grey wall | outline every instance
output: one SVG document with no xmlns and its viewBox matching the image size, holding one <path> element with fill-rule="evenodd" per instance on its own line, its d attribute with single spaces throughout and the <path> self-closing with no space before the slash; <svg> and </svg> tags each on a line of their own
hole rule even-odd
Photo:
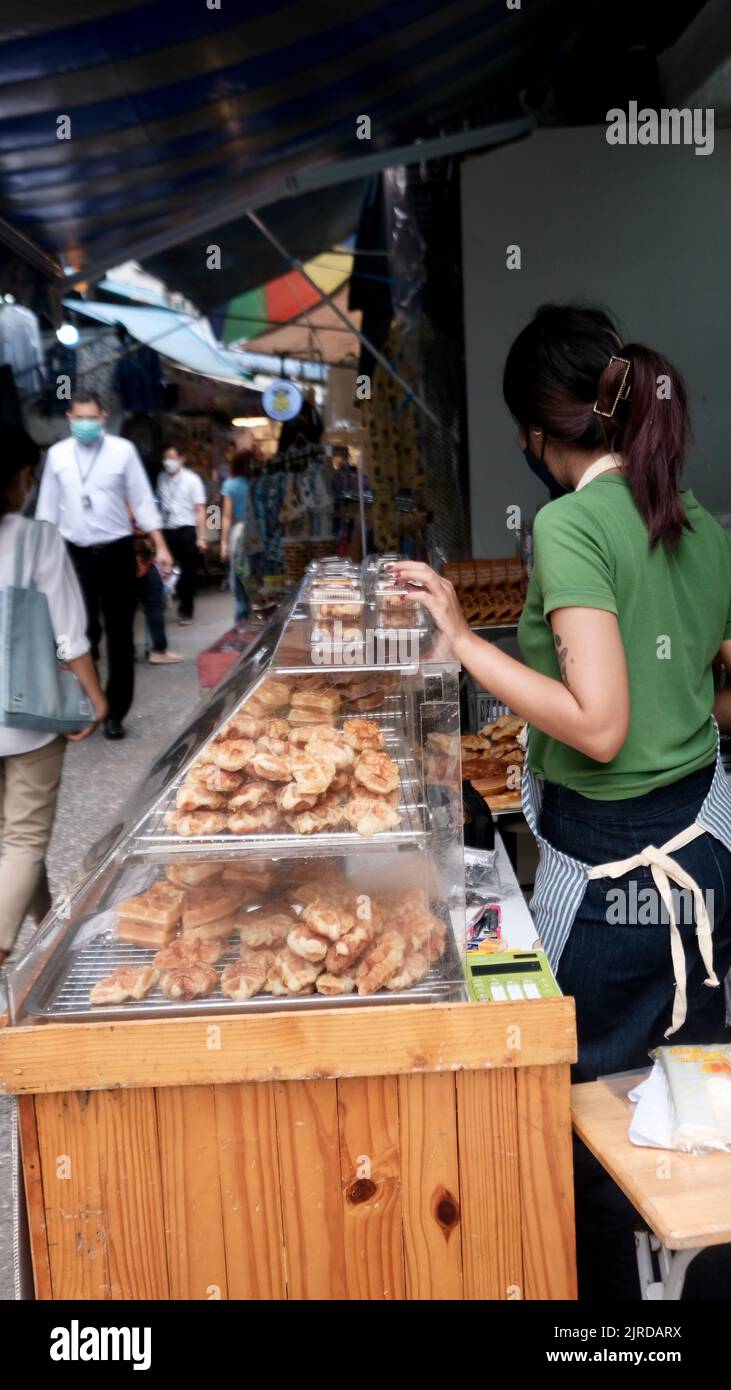
<svg viewBox="0 0 731 1390">
<path fill-rule="evenodd" d="M 685 481 L 711 511 L 731 513 L 731 130 L 716 131 L 714 153 L 697 157 L 691 147 L 609 147 L 603 126 L 540 132 L 520 143 L 467 160 L 462 167 L 462 209 L 473 554 L 477 556 L 513 553 L 514 537 L 506 529 L 506 507 L 516 503 L 530 512 L 548 496 L 529 472 L 515 442 L 516 431 L 502 401 L 500 382 L 504 358 L 513 338 L 541 302 L 577 298 L 601 303 L 618 317 L 626 340 L 640 340 L 667 354 L 684 375 L 689 389 L 695 437 Z M 506 246 L 521 245 L 522 269 L 506 269 Z"/>
</svg>

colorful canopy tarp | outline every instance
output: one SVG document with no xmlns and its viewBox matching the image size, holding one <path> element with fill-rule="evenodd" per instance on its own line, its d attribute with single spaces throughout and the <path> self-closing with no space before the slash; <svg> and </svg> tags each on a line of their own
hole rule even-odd
<svg viewBox="0 0 731 1390">
<path fill-rule="evenodd" d="M 351 251 L 335 249 L 304 262 L 304 268 L 313 283 L 303 277 L 299 270 L 292 270 L 249 292 L 239 295 L 228 302 L 222 311 L 211 314 L 212 325 L 222 343 L 247 342 L 299 317 L 321 303 L 323 295 L 335 295 L 347 281 L 352 269 L 353 257 Z"/>
</svg>

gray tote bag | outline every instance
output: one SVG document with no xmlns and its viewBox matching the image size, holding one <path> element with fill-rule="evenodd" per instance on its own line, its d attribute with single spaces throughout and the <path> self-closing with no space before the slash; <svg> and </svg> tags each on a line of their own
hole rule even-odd
<svg viewBox="0 0 731 1390">
<path fill-rule="evenodd" d="M 14 583 L 0 590 L 0 725 L 60 733 L 76 733 L 94 721 L 93 708 L 74 675 L 59 660 L 46 595 L 35 586 L 36 559 L 46 523 L 33 522 L 20 528 L 16 540 L 14 559 Z M 23 587 L 23 580 L 26 536 L 30 536 L 30 581 L 28 587 Z"/>
</svg>

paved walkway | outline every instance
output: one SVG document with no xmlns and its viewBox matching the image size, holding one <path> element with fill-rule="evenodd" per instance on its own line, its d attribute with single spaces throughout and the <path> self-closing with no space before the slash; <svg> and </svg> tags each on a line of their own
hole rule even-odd
<svg viewBox="0 0 731 1390">
<path fill-rule="evenodd" d="M 152 667 L 143 661 L 137 662 L 135 703 L 126 723 L 128 738 L 111 744 L 98 733 L 81 744 L 69 746 L 48 863 L 52 893 L 60 893 L 73 881 L 80 861 L 133 790 L 144 778 L 146 770 L 189 716 L 201 696 L 196 669 L 196 654 L 214 641 L 233 621 L 231 596 L 208 590 L 199 597 L 194 625 L 180 628 L 170 621 L 167 638 L 171 647 L 185 655 L 185 662 L 171 667 Z M 0 1300 L 13 1298 L 10 1156 L 10 1099 L 0 1096 Z M 30 925 L 21 932 L 21 946 L 33 934 Z"/>
</svg>

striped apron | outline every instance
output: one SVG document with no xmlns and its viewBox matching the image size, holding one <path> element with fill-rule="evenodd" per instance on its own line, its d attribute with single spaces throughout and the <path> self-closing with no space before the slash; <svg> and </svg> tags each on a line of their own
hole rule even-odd
<svg viewBox="0 0 731 1390">
<path fill-rule="evenodd" d="M 682 1026 L 687 1014 L 686 966 L 683 946 L 676 919 L 671 883 L 692 892 L 696 911 L 696 932 L 700 952 L 707 974 L 705 984 L 716 987 L 721 983 L 714 971 L 712 930 L 702 891 L 696 882 L 673 857 L 678 850 L 703 834 L 710 833 L 731 852 L 731 789 L 718 751 L 714 776 L 708 792 L 694 823 L 660 847 L 649 845 L 639 853 L 623 860 L 590 866 L 553 847 L 540 833 L 540 817 L 544 783 L 530 770 L 526 756 L 522 785 L 523 811 L 538 846 L 539 862 L 533 895 L 530 905 L 538 933 L 551 966 L 555 973 L 590 879 L 618 878 L 641 866 L 649 868 L 667 911 L 675 982 L 672 1022 L 665 1035 L 669 1037 Z"/>
</svg>

